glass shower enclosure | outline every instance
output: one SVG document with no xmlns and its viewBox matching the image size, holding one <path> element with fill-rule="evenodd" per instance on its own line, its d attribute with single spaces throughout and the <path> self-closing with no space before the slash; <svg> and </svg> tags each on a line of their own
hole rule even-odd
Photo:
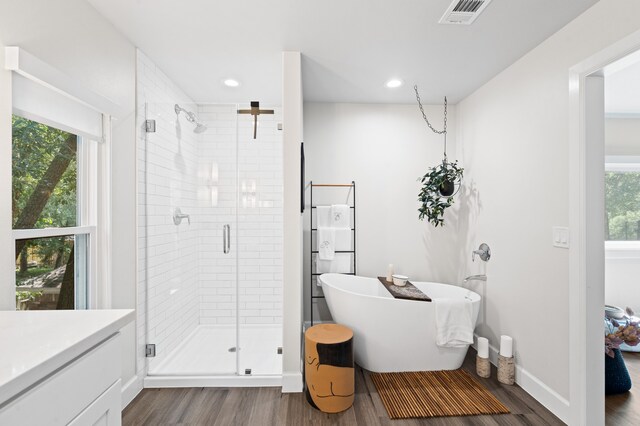
<svg viewBox="0 0 640 426">
<path fill-rule="evenodd" d="M 275 106 L 273 115 L 260 116 L 257 138 L 253 140 L 253 117 L 236 113 L 244 105 L 146 102 L 144 116 L 144 144 L 139 149 L 140 179 L 139 192 L 139 213 L 144 242 L 140 258 L 145 285 L 147 373 L 149 378 L 179 378 L 185 386 L 189 379 L 207 378 L 213 386 L 217 378 L 273 377 L 277 381 L 282 372 L 282 136 L 278 124 L 281 120 L 281 109 Z"/>
</svg>

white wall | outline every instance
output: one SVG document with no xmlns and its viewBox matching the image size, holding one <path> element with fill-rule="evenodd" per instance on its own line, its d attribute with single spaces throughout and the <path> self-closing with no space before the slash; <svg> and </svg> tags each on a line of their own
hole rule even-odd
<svg viewBox="0 0 640 426">
<path fill-rule="evenodd" d="M 136 233 L 136 198 L 135 187 L 132 183 L 136 181 L 136 158 L 134 138 L 135 132 L 135 110 L 130 110 L 126 116 L 112 121 L 112 144 L 111 148 L 112 180 L 111 196 L 112 210 L 111 237 L 112 241 L 111 254 L 112 309 L 136 309 L 136 260 L 137 256 Z M 127 398 L 132 398 L 141 387 L 141 378 L 136 378 L 136 324 L 132 323 L 121 330 L 123 345 L 122 376 L 124 385 L 129 380 L 135 379 L 135 384 L 131 389 L 128 394 L 123 396 L 123 403 L 128 404 Z"/>
<path fill-rule="evenodd" d="M 466 251 L 471 250 L 479 239 L 490 243 L 493 253 L 488 269 L 486 320 L 478 330 L 496 345 L 501 334 L 514 336 L 517 363 L 528 376 L 540 380 L 536 387 L 547 391 L 547 402 L 555 399 L 558 414 L 565 418 L 567 413 L 566 400 L 569 396 L 568 295 L 568 251 L 552 247 L 551 228 L 555 225 L 567 225 L 569 220 L 569 105 L 568 72 L 569 68 L 639 28 L 640 3 L 632 1 L 602 0 L 558 32 L 458 104 L 458 137 L 469 182 L 477 188 L 476 210 L 470 217 L 469 227 L 474 230 L 478 238 L 466 241 Z M 534 392 L 533 387 L 523 384 L 526 390 Z"/>
<path fill-rule="evenodd" d="M 355 104 L 305 103 L 304 133 L 306 166 L 306 208 L 303 222 L 304 230 L 304 295 L 305 320 L 309 321 L 310 240 L 309 208 L 310 196 L 309 181 L 316 183 L 345 183 L 356 182 L 356 227 L 357 275 L 374 277 L 386 274 L 387 264 L 393 263 L 396 271 L 416 280 L 452 283 L 460 283 L 465 273 L 476 273 L 457 265 L 459 241 L 465 241 L 468 230 L 459 227 L 459 206 L 466 198 L 456 197 L 456 203 L 445 215 L 445 227 L 437 228 L 418 220 L 418 194 L 421 186 L 419 180 L 431 167 L 440 164 L 443 154 L 443 137 L 429 130 L 416 105 Z M 314 205 L 351 202 L 345 189 L 314 188 Z M 456 140 L 455 136 L 456 114 L 454 105 L 448 108 L 448 156 L 451 161 L 456 160 Z M 436 128 L 442 128 L 443 106 L 425 106 L 425 112 Z M 314 299 L 314 321 L 331 319 L 323 299 Z M 467 193 L 465 188 L 460 195 Z"/>
<path fill-rule="evenodd" d="M 605 155 L 620 156 L 626 155 L 631 156 L 640 156 L 640 117 L 636 118 L 616 118 L 608 117 L 605 121 Z"/>
<path fill-rule="evenodd" d="M 135 50 L 132 44 L 116 30 L 84 0 L 64 0 L 53 2 L 33 0 L 1 1 L 0 26 L 0 45 L 19 46 L 45 62 L 64 72 L 86 87 L 110 99 L 122 107 L 125 112 L 122 117 L 115 117 L 113 126 L 112 161 L 117 167 L 117 172 L 112 175 L 112 197 L 113 213 L 119 218 L 112 223 L 112 273 L 113 283 L 111 304 L 115 308 L 135 308 L 135 277 L 136 273 L 135 244 L 135 189 L 132 177 L 135 172 L 134 114 L 135 104 Z M 0 107 L 1 123 L 0 171 L 10 171 L 11 156 L 4 155 L 10 151 L 10 115 Z M 135 358 L 131 355 L 134 351 L 135 337 L 132 328 L 124 329 L 123 384 L 132 380 L 135 369 Z M 7 242 L 10 237 L 6 227 L 12 221 L 0 210 L 1 242 L 0 247 L 13 251 L 11 243 Z M 3 293 L 1 305 L 12 309 L 13 293 L 8 305 Z M 10 98 L 6 87 L 1 87 L 2 102 Z M 6 77 L 0 77 L 0 85 L 6 81 Z M 10 212 L 10 201 L 1 204 L 8 207 Z M 13 271 L 12 267 L 1 270 Z M 0 194 L 8 201 L 6 194 Z M 0 255 L 6 257 L 3 250 Z M 0 72 L 6 76 L 4 69 Z"/>
<path fill-rule="evenodd" d="M 303 139 L 303 101 L 300 52 L 282 52 L 283 74 L 283 193 L 283 305 L 283 392 L 302 392 L 302 361 L 301 357 L 302 327 L 302 223 L 300 211 L 300 144 Z"/>
</svg>

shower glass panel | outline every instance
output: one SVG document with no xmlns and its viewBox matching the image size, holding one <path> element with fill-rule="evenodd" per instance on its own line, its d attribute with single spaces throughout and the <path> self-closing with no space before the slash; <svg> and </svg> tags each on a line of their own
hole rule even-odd
<svg viewBox="0 0 640 426">
<path fill-rule="evenodd" d="M 281 108 L 267 105 L 275 114 L 258 116 L 257 139 L 253 139 L 253 116 L 236 114 L 248 105 L 179 103 L 180 109 L 173 103 L 146 103 L 145 120 L 155 120 L 155 131 L 146 132 L 145 147 L 140 154 L 144 159 L 144 188 L 141 192 L 141 215 L 144 221 L 145 249 L 141 259 L 146 277 L 147 344 L 155 344 L 155 356 L 147 358 L 149 376 L 276 376 L 282 374 L 282 161 Z"/>
<path fill-rule="evenodd" d="M 275 114 L 262 114 L 258 116 L 256 138 L 254 139 L 254 117 L 246 114 L 237 115 L 238 125 L 237 137 L 238 157 L 238 212 L 237 218 L 238 235 L 238 263 L 239 335 L 240 341 L 239 366 L 242 373 L 250 371 L 252 375 L 278 375 L 282 373 L 282 263 L 283 227 L 282 136 L 277 124 L 282 121 L 280 108 L 261 104 L 260 108 L 273 109 Z M 240 105 L 241 110 L 249 105 Z"/>
<path fill-rule="evenodd" d="M 198 115 L 205 125 L 224 114 L 229 116 L 225 132 L 218 132 L 214 126 L 196 134 L 194 124 L 189 122 L 185 113 L 177 114 L 174 103 L 146 103 L 146 120 L 155 121 L 155 131 L 146 131 L 145 168 L 144 208 L 146 243 L 147 343 L 155 345 L 155 356 L 148 358 L 148 375 L 169 376 L 203 376 L 234 375 L 238 373 L 237 330 L 237 248 L 234 242 L 236 235 L 237 140 L 234 105 L 197 108 L 195 104 L 180 104 L 181 107 Z"/>
</svg>

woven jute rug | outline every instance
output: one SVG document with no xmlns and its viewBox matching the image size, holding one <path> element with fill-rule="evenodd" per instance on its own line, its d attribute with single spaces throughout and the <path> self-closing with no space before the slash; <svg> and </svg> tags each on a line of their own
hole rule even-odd
<svg viewBox="0 0 640 426">
<path fill-rule="evenodd" d="M 391 419 L 401 419 L 427 417 L 505 414 L 510 412 L 498 399 L 467 372 L 461 369 L 450 371 L 412 372 L 390 373 L 371 373 L 371 377 Z"/>
</svg>

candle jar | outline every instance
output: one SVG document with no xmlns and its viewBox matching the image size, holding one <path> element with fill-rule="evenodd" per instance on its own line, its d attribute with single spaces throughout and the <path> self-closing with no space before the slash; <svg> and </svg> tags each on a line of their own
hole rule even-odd
<svg viewBox="0 0 640 426">
<path fill-rule="evenodd" d="M 498 381 L 503 384 L 512 385 L 515 383 L 515 364 L 514 357 L 505 357 L 499 354 L 498 359 Z"/>
<path fill-rule="evenodd" d="M 483 378 L 489 378 L 491 375 L 491 366 L 490 362 L 488 358 L 482 358 L 478 355 L 476 358 L 476 371 L 478 375 L 479 376 Z"/>
</svg>

